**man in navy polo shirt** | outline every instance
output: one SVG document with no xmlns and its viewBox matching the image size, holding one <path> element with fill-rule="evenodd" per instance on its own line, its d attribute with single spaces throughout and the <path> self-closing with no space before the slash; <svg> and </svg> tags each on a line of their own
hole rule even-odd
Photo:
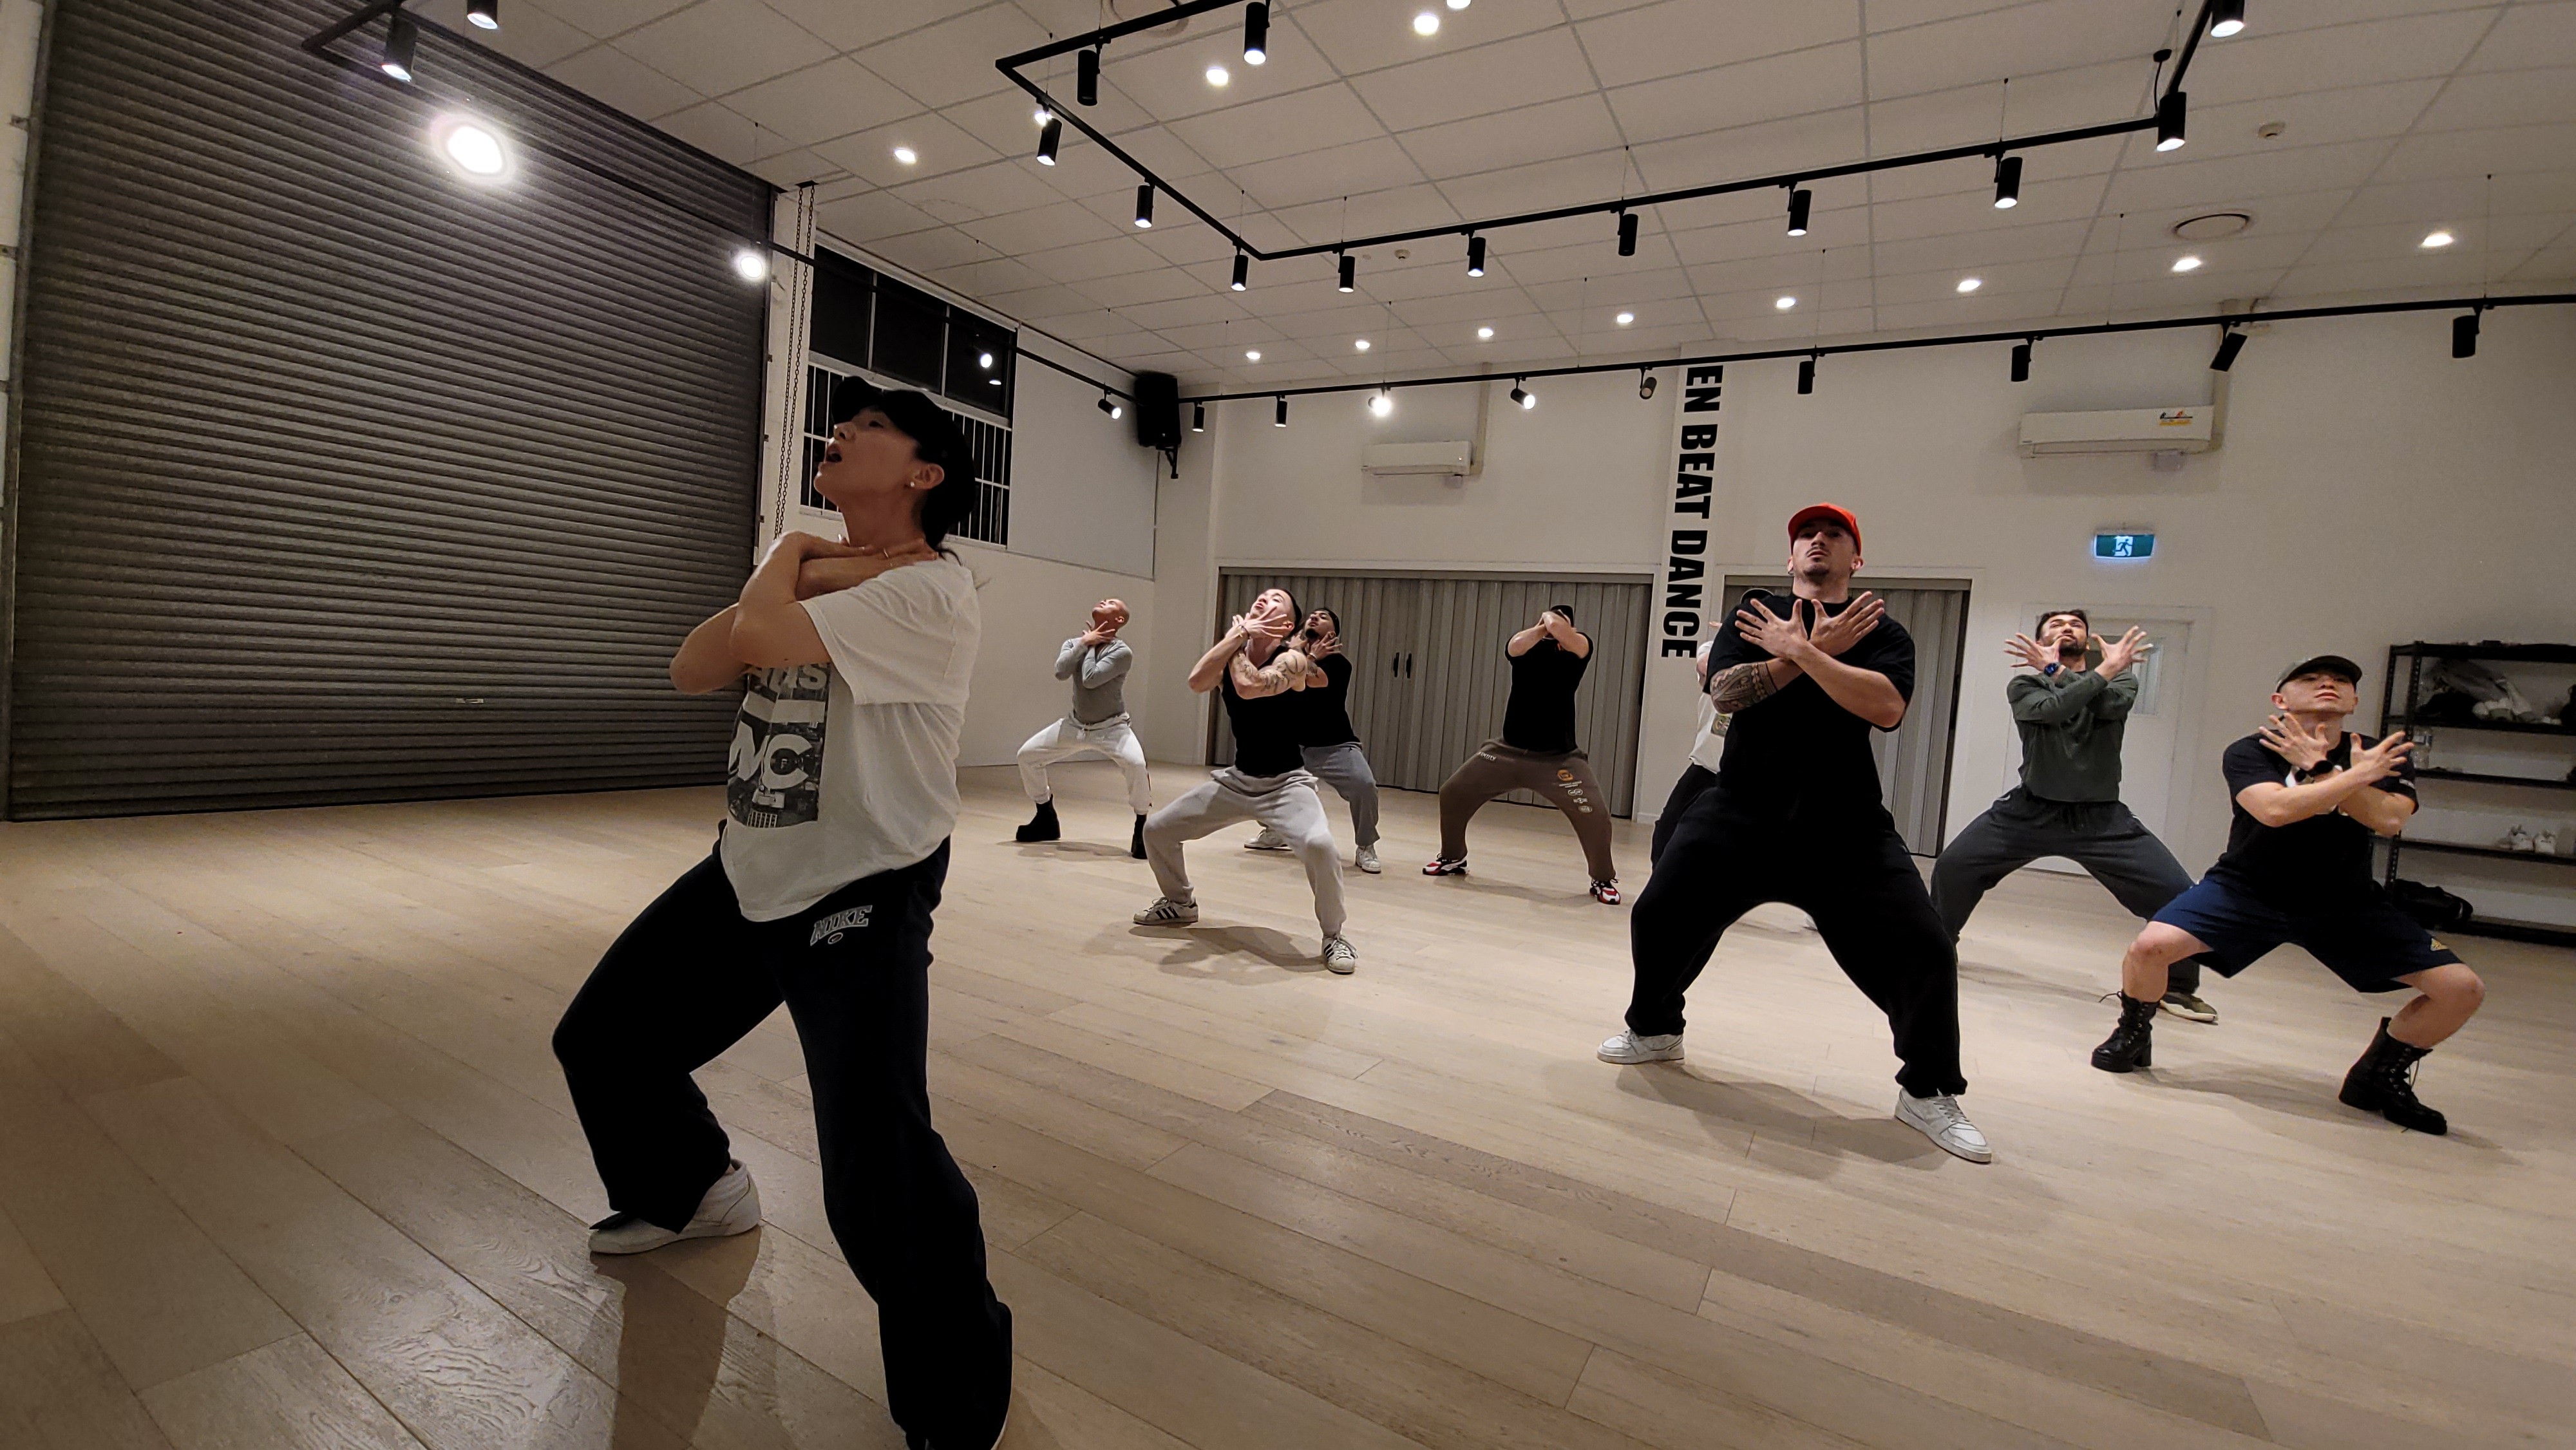
<svg viewBox="0 0 2576 1450">
<path fill-rule="evenodd" d="M 2120 1024 L 2093 1055 L 2094 1067 L 2120 1074 L 2151 1065 L 2153 1019 L 2166 989 L 2168 964 L 2196 954 L 2222 975 L 2232 976 L 2282 944 L 2298 944 L 2358 991 L 2416 993 L 2393 1017 L 2383 1018 L 2374 1041 L 2345 1077 L 2339 1100 L 2423 1133 L 2446 1133 L 2446 1118 L 2415 1097 L 2413 1065 L 2467 1022 L 2483 1002 L 2484 984 L 2461 959 L 2385 898 L 2370 871 L 2372 836 L 2396 836 L 2417 807 L 2403 731 L 2378 741 L 2342 728 L 2356 705 L 2361 668 L 2347 658 L 2328 654 L 2302 659 L 2281 674 L 2272 700 L 2277 712 L 2261 730 L 2229 746 L 2222 763 L 2235 805 L 2229 847 L 2200 883 L 2160 910 L 2123 957 Z"/>
</svg>

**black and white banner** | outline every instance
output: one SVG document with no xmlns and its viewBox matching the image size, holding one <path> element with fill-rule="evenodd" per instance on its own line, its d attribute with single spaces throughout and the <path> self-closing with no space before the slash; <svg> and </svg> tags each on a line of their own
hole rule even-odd
<svg viewBox="0 0 2576 1450">
<path fill-rule="evenodd" d="M 1712 594 L 1722 581 L 1711 578 L 1708 569 L 1712 491 L 1723 387 L 1723 365 L 1703 365 L 1686 368 L 1676 422 L 1672 491 L 1661 598 L 1659 657 L 1694 659 L 1704 622 L 1720 603 Z"/>
</svg>

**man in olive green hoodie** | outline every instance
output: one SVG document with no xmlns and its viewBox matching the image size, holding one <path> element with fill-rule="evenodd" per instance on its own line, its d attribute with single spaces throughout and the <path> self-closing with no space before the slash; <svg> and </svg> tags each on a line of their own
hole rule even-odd
<svg viewBox="0 0 2576 1450">
<path fill-rule="evenodd" d="M 2042 614 L 2034 637 L 2015 634 L 2006 651 L 2035 672 L 2014 677 L 2007 690 L 2023 746 L 2022 782 L 1966 827 L 1939 854 L 1931 880 L 1931 898 L 1954 943 L 1982 896 L 2003 877 L 2043 856 L 2064 856 L 2077 862 L 2135 915 L 2146 920 L 2194 884 L 2174 856 L 2119 799 L 2120 753 L 2126 720 L 2139 695 L 2139 677 L 2131 667 L 2153 647 L 2138 627 L 2109 643 L 2091 634 L 2085 612 L 2071 608 Z M 2200 964 L 2196 957 L 2173 965 L 2163 1008 L 2189 1020 L 2214 1023 L 2216 1012 L 2198 996 Z"/>
</svg>

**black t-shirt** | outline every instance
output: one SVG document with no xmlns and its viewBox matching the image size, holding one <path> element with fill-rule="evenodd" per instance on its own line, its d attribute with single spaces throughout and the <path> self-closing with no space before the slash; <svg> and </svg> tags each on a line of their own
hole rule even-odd
<svg viewBox="0 0 2576 1450">
<path fill-rule="evenodd" d="M 1300 743 L 1306 746 L 1332 746 L 1359 740 L 1347 713 L 1347 697 L 1354 670 L 1352 663 L 1341 654 L 1331 654 L 1319 661 L 1327 682 L 1322 686 L 1311 685 L 1292 697 L 1298 701 L 1301 716 Z"/>
<path fill-rule="evenodd" d="M 2254 734 L 2230 744 L 2221 760 L 2233 810 L 2228 848 L 2212 869 L 2229 874 L 2269 901 L 2288 906 L 2366 893 L 2371 885 L 2371 845 L 2375 834 L 2361 822 L 2340 812 L 2330 812 L 2278 827 L 2264 825 L 2234 800 L 2246 787 L 2265 782 L 2295 784 L 2293 766 Z M 2375 789 L 2415 799 L 2411 765 L 2404 765 L 2398 774 L 2375 783 Z M 2337 767 L 2348 767 L 2353 747 L 2348 737 L 2327 758 Z M 2373 737 L 2363 736 L 2364 749 L 2377 743 Z"/>
<path fill-rule="evenodd" d="M 1813 678 L 1802 673 L 1776 694 L 1731 715 L 1717 785 L 1733 806 L 1761 815 L 1815 819 L 1853 811 L 1883 811 L 1878 769 L 1870 747 L 1871 724 L 1837 704 Z M 1841 663 L 1883 675 L 1909 703 L 1915 677 L 1915 649 L 1909 633 L 1893 618 L 1883 617 L 1872 631 L 1838 657 Z M 1713 640 L 1707 664 L 1711 685 L 1727 668 L 1774 658 L 1740 634 L 1731 609 Z M 1751 589 L 1744 600 L 1760 599 L 1772 613 L 1786 619 L 1800 602 L 1791 595 Z M 1849 601 L 1822 606 L 1828 616 L 1841 614 Z"/>
<path fill-rule="evenodd" d="M 1552 637 L 1544 637 L 1518 657 L 1507 656 L 1513 676 L 1501 734 L 1503 744 L 1541 754 L 1566 754 L 1578 749 L 1574 693 L 1589 664 L 1589 653 L 1579 657 L 1560 647 Z"/>
<path fill-rule="evenodd" d="M 1247 700 L 1237 693 L 1229 673 L 1220 678 L 1220 688 L 1235 742 L 1235 768 L 1248 776 L 1274 776 L 1304 768 L 1299 738 L 1301 723 L 1297 691 Z"/>
</svg>

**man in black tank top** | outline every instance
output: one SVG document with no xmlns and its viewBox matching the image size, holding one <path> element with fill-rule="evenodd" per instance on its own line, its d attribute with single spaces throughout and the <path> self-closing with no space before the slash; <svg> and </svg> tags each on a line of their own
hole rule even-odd
<svg viewBox="0 0 2576 1450">
<path fill-rule="evenodd" d="M 1352 662 L 1340 651 L 1340 623 L 1335 611 L 1319 608 L 1307 614 L 1304 627 L 1289 645 L 1310 658 L 1322 677 L 1291 697 L 1301 703 L 1300 742 L 1304 768 L 1343 797 L 1351 812 L 1355 842 L 1353 866 L 1374 875 L 1381 869 L 1377 852 L 1379 805 L 1377 784 L 1362 743 L 1348 715 L 1347 698 L 1354 672 Z M 1265 828 L 1245 844 L 1246 849 L 1284 852 L 1291 848 L 1286 838 Z"/>
<path fill-rule="evenodd" d="M 1184 863 L 1183 844 L 1250 819 L 1285 838 L 1306 869 L 1323 938 L 1322 961 L 1337 975 L 1356 971 L 1357 953 L 1343 933 L 1345 918 L 1340 860 L 1313 777 L 1304 767 L 1300 737 L 1304 715 L 1296 694 L 1322 678 L 1308 655 L 1285 644 L 1298 618 L 1295 600 L 1283 589 L 1266 590 L 1195 665 L 1188 680 L 1194 692 L 1219 691 L 1236 741 L 1236 762 L 1148 818 L 1143 829 L 1147 856 L 1162 893 L 1158 900 L 1133 918 L 1141 926 L 1188 926 L 1200 916 Z"/>
<path fill-rule="evenodd" d="M 1576 739 L 1574 694 L 1588 666 L 1593 642 L 1572 625 L 1572 605 L 1558 604 L 1541 612 L 1536 623 L 1511 637 L 1506 650 L 1513 673 L 1501 738 L 1488 741 L 1453 773 L 1440 792 L 1442 843 L 1439 856 L 1425 866 L 1423 874 L 1437 876 L 1465 874 L 1465 826 L 1482 805 L 1515 789 L 1528 789 L 1554 802 L 1574 826 L 1591 874 L 1590 895 L 1608 905 L 1619 901 L 1611 848 L 1612 829 L 1606 800 Z"/>
</svg>

